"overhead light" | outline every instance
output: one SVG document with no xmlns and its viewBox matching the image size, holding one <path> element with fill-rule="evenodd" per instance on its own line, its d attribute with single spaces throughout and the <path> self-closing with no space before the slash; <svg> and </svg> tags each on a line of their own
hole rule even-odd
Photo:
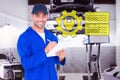
<svg viewBox="0 0 120 80">
<path fill-rule="evenodd" d="M 95 10 L 96 12 L 100 12 L 101 10 L 99 7 L 95 7 Z"/>
</svg>

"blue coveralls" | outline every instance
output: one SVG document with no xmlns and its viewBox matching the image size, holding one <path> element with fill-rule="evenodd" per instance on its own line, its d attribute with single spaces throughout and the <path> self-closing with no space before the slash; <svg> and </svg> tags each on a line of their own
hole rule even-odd
<svg viewBox="0 0 120 80">
<path fill-rule="evenodd" d="M 65 63 L 65 58 L 61 63 L 59 60 L 58 56 L 51 57 L 47 57 L 45 52 L 44 50 L 47 45 L 50 42 L 46 40 L 48 39 L 52 41 L 58 42 L 57 37 L 53 34 L 47 30 L 46 29 L 44 30 L 45 34 L 45 38 L 46 42 L 45 44 L 43 40 L 37 32 L 32 29 L 32 27 L 28 27 L 28 28 L 25 32 L 21 34 L 18 40 L 17 47 L 18 51 L 22 66 L 24 69 L 24 80 L 58 80 L 56 71 L 55 64 L 61 65 L 60 64 L 64 65 Z"/>
</svg>

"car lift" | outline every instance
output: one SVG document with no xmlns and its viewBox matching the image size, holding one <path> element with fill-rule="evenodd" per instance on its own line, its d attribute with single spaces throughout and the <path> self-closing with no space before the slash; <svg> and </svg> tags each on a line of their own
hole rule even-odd
<svg viewBox="0 0 120 80">
<path fill-rule="evenodd" d="M 101 71 L 100 67 L 101 69 L 100 64 L 100 59 L 99 61 L 100 53 L 100 43 L 87 43 L 85 44 L 86 46 L 87 59 L 88 69 L 87 67 L 88 71 L 87 69 L 88 73 L 88 80 L 97 80 L 101 79 Z M 92 51 L 93 45 L 96 45 L 98 49 L 97 54 L 92 54 Z"/>
<path fill-rule="evenodd" d="M 109 36 L 88 36 L 88 39 L 86 40 L 84 40 L 84 44 L 86 45 L 86 50 L 87 62 L 87 66 L 88 76 L 87 77 L 83 76 L 84 80 L 100 80 L 101 78 L 101 70 L 100 57 L 100 53 L 101 45 L 102 43 L 106 43 L 111 42 L 109 40 Z M 92 46 L 96 45 L 95 46 L 95 47 Z M 92 51 L 95 50 L 94 52 Z"/>
</svg>

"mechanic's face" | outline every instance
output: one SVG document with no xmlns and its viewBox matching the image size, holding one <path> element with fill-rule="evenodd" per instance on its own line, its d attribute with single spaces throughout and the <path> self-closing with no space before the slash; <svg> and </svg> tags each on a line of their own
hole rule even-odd
<svg viewBox="0 0 120 80">
<path fill-rule="evenodd" d="M 42 12 L 38 12 L 37 14 L 32 14 L 32 18 L 33 20 L 34 26 L 40 29 L 43 29 L 48 17 L 48 15 L 47 15 Z"/>
</svg>

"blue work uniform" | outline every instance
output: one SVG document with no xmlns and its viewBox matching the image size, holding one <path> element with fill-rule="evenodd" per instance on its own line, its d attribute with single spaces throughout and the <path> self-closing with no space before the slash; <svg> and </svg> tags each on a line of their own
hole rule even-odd
<svg viewBox="0 0 120 80">
<path fill-rule="evenodd" d="M 57 37 L 52 33 L 45 29 L 44 31 L 45 35 L 45 41 L 47 42 L 44 42 L 44 41 L 38 33 L 31 28 L 33 27 L 28 27 L 28 29 L 20 35 L 18 40 L 17 47 L 21 62 L 22 66 L 24 69 L 24 80 L 58 80 L 55 65 L 56 64 L 60 65 L 60 64 L 64 65 L 65 63 L 65 59 L 61 62 L 59 61 L 59 57 L 57 56 L 51 57 L 47 57 L 45 52 L 44 50 L 47 45 L 48 45 L 49 41 L 46 40 L 48 39 L 52 41 L 58 42 Z"/>
</svg>

